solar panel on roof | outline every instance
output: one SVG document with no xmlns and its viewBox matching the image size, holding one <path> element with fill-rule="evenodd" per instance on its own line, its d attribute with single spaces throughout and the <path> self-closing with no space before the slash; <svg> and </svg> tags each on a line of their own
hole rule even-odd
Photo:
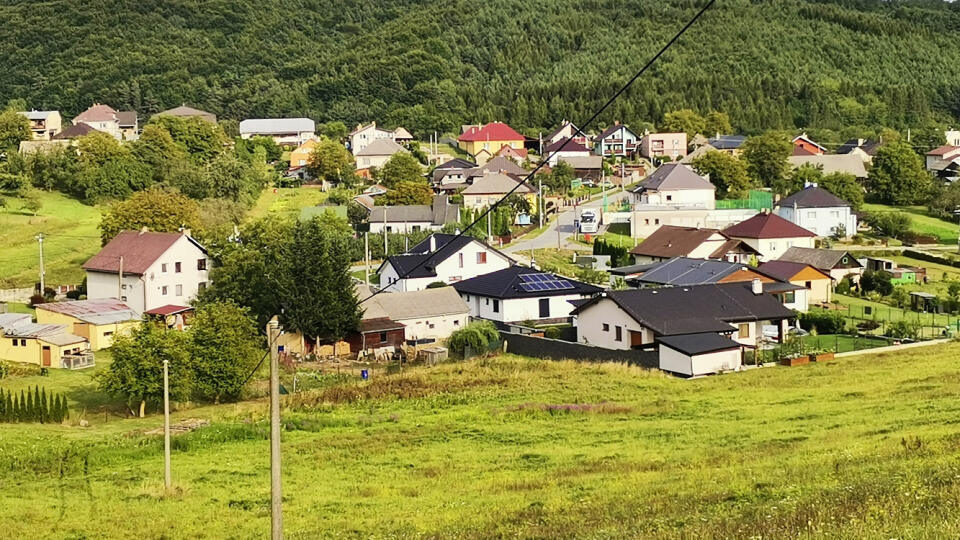
<svg viewBox="0 0 960 540">
<path fill-rule="evenodd" d="M 519 285 L 520 289 L 526 292 L 548 291 L 572 289 L 574 288 L 573 284 L 568 280 L 559 278 L 551 274 L 539 273 L 532 273 L 530 274 L 524 274 L 520 276 L 521 281 Z"/>
</svg>

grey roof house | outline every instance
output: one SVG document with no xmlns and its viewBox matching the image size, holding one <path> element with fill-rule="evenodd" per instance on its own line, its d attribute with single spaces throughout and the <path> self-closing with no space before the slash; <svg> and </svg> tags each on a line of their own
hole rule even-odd
<svg viewBox="0 0 960 540">
<path fill-rule="evenodd" d="M 438 231 L 448 224 L 455 224 L 459 222 L 461 205 L 450 203 L 448 195 L 436 195 L 430 205 L 380 206 L 375 206 L 371 209 L 368 221 L 371 233 L 381 233 L 385 230 L 394 233 L 405 233 L 425 230 Z"/>
</svg>

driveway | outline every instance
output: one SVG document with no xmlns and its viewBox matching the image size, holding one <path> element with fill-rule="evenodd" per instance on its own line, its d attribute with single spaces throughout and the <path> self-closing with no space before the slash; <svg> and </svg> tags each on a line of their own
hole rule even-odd
<svg viewBox="0 0 960 540">
<path fill-rule="evenodd" d="M 603 207 L 603 195 L 598 195 L 595 199 L 574 207 L 570 206 L 561 208 L 556 219 L 552 220 L 545 230 L 539 235 L 528 240 L 522 239 L 502 250 L 509 253 L 515 253 L 539 249 L 556 248 L 560 246 L 565 249 L 587 250 L 586 246 L 573 242 L 572 239 L 575 232 L 574 221 L 585 208 L 599 209 Z M 609 191 L 607 197 L 608 207 L 613 205 L 629 197 L 629 193 L 617 191 Z"/>
</svg>

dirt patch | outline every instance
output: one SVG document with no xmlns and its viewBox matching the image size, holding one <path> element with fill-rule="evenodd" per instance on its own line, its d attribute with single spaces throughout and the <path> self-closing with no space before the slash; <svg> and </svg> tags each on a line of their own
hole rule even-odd
<svg viewBox="0 0 960 540">
<path fill-rule="evenodd" d="M 192 418 L 193 419 L 186 419 L 171 425 L 170 428 L 171 435 L 175 435 L 179 434 L 188 433 L 195 430 L 209 425 L 210 421 L 208 420 Z M 158 428 L 142 432 L 143 435 L 162 435 L 164 432 L 164 427 Z"/>
</svg>

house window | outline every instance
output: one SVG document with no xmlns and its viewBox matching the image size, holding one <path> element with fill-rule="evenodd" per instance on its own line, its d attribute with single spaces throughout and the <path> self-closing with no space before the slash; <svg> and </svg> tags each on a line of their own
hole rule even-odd
<svg viewBox="0 0 960 540">
<path fill-rule="evenodd" d="M 25 347 L 27 346 L 27 340 L 25 339 L 21 339 L 20 342 L 20 346 Z"/>
<path fill-rule="evenodd" d="M 174 265 L 174 272 L 176 273 L 180 273 L 181 271 L 181 262 L 175 262 Z"/>
<path fill-rule="evenodd" d="M 387 226 L 386 228 L 386 232 L 388 233 L 392 232 L 392 226 Z"/>
<path fill-rule="evenodd" d="M 464 255 L 463 253 L 459 253 L 458 256 L 459 267 L 462 268 L 464 267 Z"/>
<path fill-rule="evenodd" d="M 623 337 L 622 328 L 621 326 L 615 326 L 615 341 L 620 342 L 621 342 Z"/>
<path fill-rule="evenodd" d="M 812 281 L 805 281 L 805 286 L 807 289 L 811 289 L 812 287 Z"/>
<path fill-rule="evenodd" d="M 816 219 L 817 215 L 815 211 L 809 211 L 811 212 L 807 212 L 807 218 L 810 219 Z"/>
<path fill-rule="evenodd" d="M 12 339 L 12 346 L 16 347 L 17 345 L 18 347 L 18 340 L 16 339 Z"/>
<path fill-rule="evenodd" d="M 487 260 L 487 256 L 486 252 L 478 252 L 477 255 L 477 264 L 486 264 Z"/>
<path fill-rule="evenodd" d="M 650 220 L 649 219 L 645 219 L 645 221 L 644 219 L 645 225 L 649 225 L 650 224 Z"/>
<path fill-rule="evenodd" d="M 419 232 L 421 229 L 422 228 L 418 225 L 413 225 L 412 227 L 412 231 L 415 232 Z"/>
<path fill-rule="evenodd" d="M 485 298 L 485 305 L 489 305 L 490 304 L 490 300 L 489 298 Z"/>
<path fill-rule="evenodd" d="M 182 286 L 181 284 L 177 284 L 176 286 L 175 284 L 175 295 L 179 297 L 180 296 L 182 296 Z"/>
<path fill-rule="evenodd" d="M 380 338 L 380 342 L 383 343 L 387 341 L 387 332 L 380 332 L 379 336 Z"/>
<path fill-rule="evenodd" d="M 207 260 L 204 258 L 202 258 L 197 260 L 197 270 L 198 270 L 202 271 L 207 269 Z"/>
<path fill-rule="evenodd" d="M 468 294 L 464 296 L 465 300 L 465 301 L 469 302 L 470 300 L 470 295 Z"/>
<path fill-rule="evenodd" d="M 168 287 L 166 286 L 162 286 L 161 289 L 161 294 L 163 295 L 167 295 L 168 293 Z"/>
<path fill-rule="evenodd" d="M 121 301 L 125 302 L 127 301 L 127 297 L 125 296 L 121 296 Z"/>
<path fill-rule="evenodd" d="M 660 225 L 658 224 L 660 224 L 660 220 L 661 219 L 657 218 L 654 220 L 654 224 Z"/>
<path fill-rule="evenodd" d="M 199 282 L 198 285 L 198 291 L 202 291 L 206 289 L 207 285 L 206 282 Z"/>
<path fill-rule="evenodd" d="M 750 338 L 750 324 L 739 324 L 738 327 L 738 334 L 740 338 Z"/>
<path fill-rule="evenodd" d="M 112 336 L 113 334 L 113 332 L 112 331 L 111 331 L 104 332 L 103 336 Z"/>
<path fill-rule="evenodd" d="M 771 242 L 770 241 L 769 246 L 770 251 L 776 251 L 776 244 L 775 242 Z"/>
<path fill-rule="evenodd" d="M 166 273 L 167 271 L 167 265 L 166 263 L 162 263 L 161 266 L 161 271 L 162 273 Z"/>
<path fill-rule="evenodd" d="M 788 304 L 795 303 L 796 299 L 795 295 L 795 291 L 789 291 L 784 294 L 784 299 L 783 303 Z"/>
<path fill-rule="evenodd" d="M 667 195 L 666 198 L 667 201 L 672 201 L 672 195 Z"/>
<path fill-rule="evenodd" d="M 127 288 L 127 284 L 122 284 L 121 287 L 122 290 L 126 290 Z"/>
<path fill-rule="evenodd" d="M 499 313 L 499 308 L 500 308 L 499 304 L 499 300 L 495 299 L 493 301 L 493 312 L 495 313 Z"/>
<path fill-rule="evenodd" d="M 454 326 L 459 326 L 459 319 L 456 319 L 452 321 Z"/>
<path fill-rule="evenodd" d="M 602 326 L 602 330 L 605 332 L 609 332 L 610 328 L 610 325 L 607 323 L 603 323 Z"/>
</svg>

